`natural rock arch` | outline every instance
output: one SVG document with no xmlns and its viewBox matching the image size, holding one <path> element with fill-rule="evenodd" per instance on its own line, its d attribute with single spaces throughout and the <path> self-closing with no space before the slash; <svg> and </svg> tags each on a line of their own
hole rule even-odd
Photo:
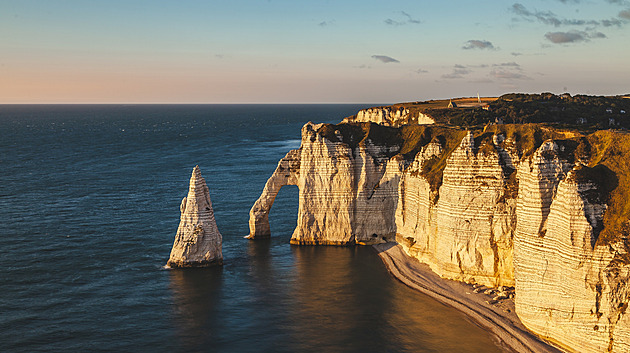
<svg viewBox="0 0 630 353">
<path fill-rule="evenodd" d="M 270 237 L 269 213 L 277 195 L 281 188 L 286 185 L 294 185 L 298 186 L 300 163 L 300 149 L 288 151 L 285 157 L 280 160 L 273 174 L 268 180 L 261 195 L 250 210 L 250 217 L 249 222 L 250 234 L 245 238 L 252 239 L 256 239 Z"/>
</svg>

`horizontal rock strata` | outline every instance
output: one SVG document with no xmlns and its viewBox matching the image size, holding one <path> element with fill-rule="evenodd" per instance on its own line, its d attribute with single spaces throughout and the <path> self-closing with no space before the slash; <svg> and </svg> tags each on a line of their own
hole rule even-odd
<svg viewBox="0 0 630 353">
<path fill-rule="evenodd" d="M 250 211 L 250 220 L 249 220 L 250 234 L 245 238 L 253 239 L 269 237 L 271 233 L 268 216 L 276 197 L 282 186 L 289 185 L 297 185 L 300 167 L 300 150 L 290 150 L 284 158 L 280 160 L 276 169 L 273 174 L 268 180 L 263 190 L 263 192 Z"/>
<path fill-rule="evenodd" d="M 167 266 L 172 267 L 202 267 L 214 265 L 219 265 L 223 264 L 222 247 L 222 237 L 217 227 L 207 184 L 201 174 L 200 170 L 197 165 L 193 170 L 189 185 L 188 196 L 183 198 L 180 208 L 181 213 L 180 222 Z"/>
<path fill-rule="evenodd" d="M 331 245 L 374 244 L 396 239 L 406 253 L 427 264 L 441 277 L 489 286 L 516 286 L 515 311 L 527 328 L 569 350 L 583 352 L 630 351 L 630 325 L 625 315 L 630 297 L 630 222 L 630 193 L 617 186 L 630 182 L 628 134 L 620 132 L 601 132 L 586 136 L 559 131 L 541 125 L 489 125 L 482 131 L 472 132 L 430 125 L 393 128 L 371 123 L 307 124 L 302 128 L 302 145 L 282 159 L 250 213 L 250 237 L 269 236 L 267 214 L 278 189 L 284 185 L 297 185 L 300 193 L 297 225 L 290 242 L 294 244 L 324 244 Z M 378 119 L 394 113 L 364 112 L 364 115 L 381 114 Z"/>
<path fill-rule="evenodd" d="M 405 196 L 400 204 L 397 220 L 399 240 L 408 253 L 412 254 L 431 266 L 434 271 L 444 277 L 493 286 L 504 285 L 513 285 L 512 244 L 512 225 L 514 218 L 514 201 L 505 196 L 505 177 L 501 157 L 498 153 L 476 153 L 475 141 L 472 133 L 468 133 L 447 159 L 439 192 L 431 191 L 429 183 L 419 171 L 432 155 L 421 154 L 416 166 L 408 169 L 403 176 L 405 183 L 400 185 L 400 194 Z M 432 192 L 439 196 L 437 202 L 432 201 Z"/>
<path fill-rule="evenodd" d="M 575 176 L 583 166 L 570 164 L 557 153 L 565 147 L 552 141 L 542 146 L 531 159 L 524 162 L 519 169 L 519 192 L 515 238 L 516 286 L 516 310 L 523 323 L 531 330 L 576 352 L 630 352 L 630 323 L 624 314 L 628 304 L 629 265 L 626 246 L 622 241 L 605 245 L 597 244 L 597 233 L 601 228 L 606 205 L 599 200 L 586 197 L 596 191 L 598 186 L 588 181 L 578 182 Z"/>
<path fill-rule="evenodd" d="M 435 120 L 430 116 L 422 112 L 410 113 L 409 109 L 402 107 L 389 107 L 372 108 L 361 110 L 354 116 L 349 117 L 343 120 L 347 123 L 360 122 L 371 122 L 386 126 L 398 127 L 405 124 L 434 124 Z"/>
</svg>

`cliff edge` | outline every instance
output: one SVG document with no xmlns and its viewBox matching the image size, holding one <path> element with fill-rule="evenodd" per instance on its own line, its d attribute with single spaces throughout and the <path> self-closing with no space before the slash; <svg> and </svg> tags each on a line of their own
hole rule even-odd
<svg viewBox="0 0 630 353">
<path fill-rule="evenodd" d="M 288 153 L 279 164 L 250 213 L 250 239 L 270 235 L 267 214 L 279 189 L 284 185 L 298 185 L 300 195 L 297 226 L 290 240 L 293 245 L 344 245 L 398 242 L 406 253 L 429 265 L 432 270 L 442 277 L 480 285 L 515 287 L 516 313 L 528 329 L 572 352 L 630 351 L 630 324 L 625 315 L 629 300 L 630 257 L 629 252 L 630 186 L 628 178 L 630 155 L 630 135 L 623 131 L 605 130 L 588 134 L 543 124 L 494 124 L 468 129 L 438 125 L 406 125 L 396 128 L 370 123 L 314 124 L 309 122 L 303 127 L 301 147 Z"/>
</svg>

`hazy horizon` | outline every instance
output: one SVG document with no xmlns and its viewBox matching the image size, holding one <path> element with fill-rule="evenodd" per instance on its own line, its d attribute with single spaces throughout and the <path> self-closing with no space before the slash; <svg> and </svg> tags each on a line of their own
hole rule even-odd
<svg viewBox="0 0 630 353">
<path fill-rule="evenodd" d="M 630 71 L 626 67 L 630 60 L 630 1 L 624 0 L 527 0 L 509 3 L 493 1 L 472 4 L 468 2 L 358 1 L 307 3 L 281 0 L 237 1 L 115 1 L 102 2 L 25 0 L 17 2 L 0 2 L 0 50 L 0 104 L 378 104 L 482 95 L 488 97 L 511 92 L 534 93 L 544 92 L 598 95 L 620 95 L 630 91 Z"/>
</svg>

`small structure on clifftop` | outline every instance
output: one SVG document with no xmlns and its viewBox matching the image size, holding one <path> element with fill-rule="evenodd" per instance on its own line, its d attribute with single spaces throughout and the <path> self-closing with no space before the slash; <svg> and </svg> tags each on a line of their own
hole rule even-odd
<svg viewBox="0 0 630 353">
<path fill-rule="evenodd" d="M 183 198 L 180 208 L 181 213 L 179 226 L 167 266 L 174 267 L 205 267 L 215 265 L 222 265 L 223 260 L 222 253 L 222 237 L 217 227 L 208 188 L 198 166 L 193 169 L 189 185 L 188 196 Z"/>
</svg>

